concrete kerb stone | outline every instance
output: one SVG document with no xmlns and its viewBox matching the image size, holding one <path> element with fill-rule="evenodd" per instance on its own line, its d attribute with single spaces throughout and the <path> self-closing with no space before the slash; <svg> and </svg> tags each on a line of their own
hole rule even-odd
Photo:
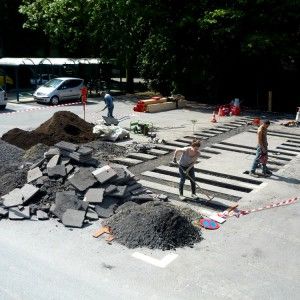
<svg viewBox="0 0 300 300">
<path fill-rule="evenodd" d="M 41 168 L 37 167 L 33 169 L 30 169 L 27 174 L 27 183 L 29 183 L 36 180 L 41 177 L 43 176 L 43 174 L 40 169 Z"/>
<path fill-rule="evenodd" d="M 72 227 L 81 228 L 83 225 L 84 220 L 86 215 L 86 211 L 77 210 L 73 209 L 68 209 L 63 213 L 62 218 L 62 222 L 64 226 L 68 227 Z"/>
</svg>

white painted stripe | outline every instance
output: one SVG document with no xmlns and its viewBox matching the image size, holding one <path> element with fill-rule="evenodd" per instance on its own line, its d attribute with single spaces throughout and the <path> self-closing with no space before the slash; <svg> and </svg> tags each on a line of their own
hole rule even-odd
<svg viewBox="0 0 300 300">
<path fill-rule="evenodd" d="M 159 260 L 143 254 L 138 252 L 134 252 L 132 255 L 132 257 L 139 259 L 145 262 L 153 265 L 157 267 L 164 268 L 168 265 L 178 257 L 178 254 L 173 253 L 169 254 L 166 255 L 166 256 Z"/>
</svg>

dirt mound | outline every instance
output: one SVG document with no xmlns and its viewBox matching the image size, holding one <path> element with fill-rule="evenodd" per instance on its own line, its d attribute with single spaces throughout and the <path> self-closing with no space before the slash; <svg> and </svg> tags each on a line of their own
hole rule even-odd
<svg viewBox="0 0 300 300">
<path fill-rule="evenodd" d="M 15 128 L 9 131 L 2 136 L 3 140 L 9 143 L 17 146 L 23 149 L 28 149 L 33 146 L 39 143 L 42 143 L 49 146 L 53 145 L 58 142 L 63 140 L 68 142 L 77 143 L 85 143 L 94 140 L 94 136 L 92 132 L 93 125 L 85 121 L 75 114 L 71 112 L 67 111 L 60 111 L 55 113 L 51 118 L 32 131 L 25 131 L 18 128 Z"/>
<path fill-rule="evenodd" d="M 166 250 L 186 246 L 191 246 L 195 243 L 201 241 L 201 236 L 200 231 L 191 224 L 185 216 L 181 215 L 179 211 L 171 205 L 164 203 L 154 201 L 156 202 L 150 202 L 140 205 L 126 205 L 122 210 L 121 206 L 116 214 L 106 221 L 106 224 L 112 228 L 113 234 L 118 242 L 130 248 L 142 247 L 144 246 L 153 249 L 159 249 Z"/>
</svg>

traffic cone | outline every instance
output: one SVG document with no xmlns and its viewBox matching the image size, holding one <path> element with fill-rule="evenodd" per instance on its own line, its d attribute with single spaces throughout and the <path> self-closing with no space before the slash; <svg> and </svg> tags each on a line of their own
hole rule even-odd
<svg viewBox="0 0 300 300">
<path fill-rule="evenodd" d="M 211 121 L 212 123 L 216 123 L 217 122 L 215 114 L 215 112 L 213 112 L 213 115 Z"/>
</svg>

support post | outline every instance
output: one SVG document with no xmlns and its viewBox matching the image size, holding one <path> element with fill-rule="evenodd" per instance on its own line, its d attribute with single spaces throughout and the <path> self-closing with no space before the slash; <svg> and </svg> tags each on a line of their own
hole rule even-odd
<svg viewBox="0 0 300 300">
<path fill-rule="evenodd" d="M 272 112 L 272 91 L 268 91 L 268 112 Z"/>
</svg>

